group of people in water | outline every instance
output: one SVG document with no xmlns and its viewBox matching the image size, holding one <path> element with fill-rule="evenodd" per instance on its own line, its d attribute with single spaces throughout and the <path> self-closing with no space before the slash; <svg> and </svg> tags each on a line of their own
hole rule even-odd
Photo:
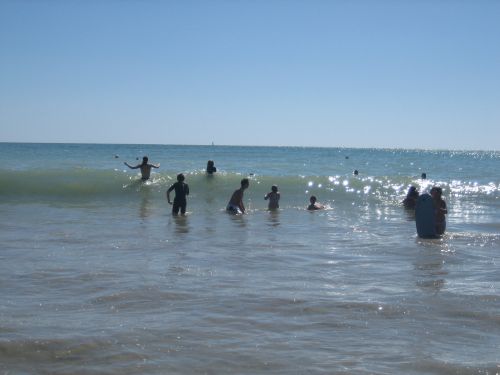
<svg viewBox="0 0 500 375">
<path fill-rule="evenodd" d="M 168 188 L 166 195 L 168 203 L 172 205 L 172 214 L 177 216 L 180 212 L 183 216 L 186 212 L 187 202 L 187 197 L 189 194 L 189 187 L 185 180 L 185 176 L 181 173 L 177 175 L 177 181 Z M 240 188 L 234 191 L 226 208 L 229 213 L 236 214 L 241 214 L 245 213 L 245 209 L 243 201 L 244 192 L 249 186 L 249 178 L 243 178 L 240 183 Z M 152 168 L 159 168 L 161 164 L 150 164 L 147 156 L 144 156 L 142 163 L 133 166 L 124 161 L 125 165 L 131 169 L 140 169 L 141 173 L 141 181 L 147 181 L 150 177 Z M 279 209 L 280 193 L 277 186 L 273 185 L 270 192 L 265 195 L 264 199 L 269 201 L 268 206 L 268 210 L 275 210 Z M 307 210 L 319 210 L 325 207 L 316 201 L 318 200 L 314 195 L 310 197 L 310 203 Z M 206 173 L 211 175 L 217 171 L 213 161 L 210 159 L 207 163 Z M 170 196 L 171 191 L 175 191 L 175 196 L 172 203 Z"/>
<path fill-rule="evenodd" d="M 435 217 L 435 224 L 436 234 L 440 235 L 444 233 L 446 228 L 446 221 L 445 216 L 447 213 L 447 207 L 446 203 L 442 197 L 442 187 L 435 186 L 430 189 L 430 194 L 433 200 Z M 416 208 L 418 199 L 420 194 L 415 186 L 411 186 L 408 191 L 406 198 L 402 201 L 404 208 L 412 210 Z"/>
<path fill-rule="evenodd" d="M 189 186 L 185 182 L 185 177 L 182 173 L 177 175 L 177 181 L 169 187 L 166 193 L 168 203 L 172 205 L 172 215 L 185 214 L 189 192 Z M 436 230 L 436 234 L 443 234 L 446 227 L 445 215 L 447 214 L 447 208 L 446 203 L 442 198 L 442 188 L 435 186 L 429 191 L 434 203 Z M 234 191 L 230 199 L 226 208 L 227 212 L 234 214 L 241 214 L 245 213 L 245 209 L 243 201 L 244 192 L 250 185 L 248 178 L 243 178 L 240 183 L 240 188 Z M 135 166 L 132 166 L 126 162 L 123 164 L 132 169 L 141 169 L 141 180 L 146 181 L 150 178 L 151 168 L 159 168 L 160 164 L 150 164 L 147 156 L 144 156 L 142 163 Z M 268 206 L 269 211 L 279 209 L 280 193 L 277 186 L 273 185 L 270 192 L 265 195 L 264 199 L 269 201 Z M 415 209 L 417 205 L 417 201 L 420 195 L 416 187 L 412 185 L 408 191 L 406 198 L 402 201 L 404 207 L 408 209 Z M 312 211 L 323 209 L 324 206 L 318 202 L 316 196 L 310 196 L 310 203 L 306 209 Z M 207 161 L 206 173 L 211 175 L 217 171 L 213 160 Z M 170 193 L 175 190 L 175 196 L 172 203 L 170 197 Z M 421 177 L 425 179 L 427 174 L 423 173 Z M 357 169 L 353 174 L 358 175 Z"/>
</svg>

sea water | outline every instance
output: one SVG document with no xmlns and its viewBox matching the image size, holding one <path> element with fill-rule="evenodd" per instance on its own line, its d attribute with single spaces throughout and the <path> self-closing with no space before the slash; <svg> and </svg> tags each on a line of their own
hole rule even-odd
<svg viewBox="0 0 500 375">
<path fill-rule="evenodd" d="M 0 147 L 0 373 L 5 374 L 481 374 L 500 374 L 500 152 L 442 151 L 327 148 L 128 145 L 26 144 L 2 143 Z M 414 215 L 400 204 L 411 184 L 423 193 L 435 185 L 442 187 L 448 208 L 446 235 L 439 239 L 419 239 L 416 235 Z M 190 188 L 186 217 L 173 217 L 164 193 L 182 172 Z M 233 217 L 224 208 L 242 178 L 249 178 L 250 186 L 243 196 L 247 214 Z M 139 164 L 145 154 L 161 167 L 143 184 L 137 170 L 128 169 L 123 163 Z M 269 213 L 264 196 L 276 184 L 281 192 L 280 210 Z M 327 208 L 316 212 L 306 211 L 311 194 Z M 218 172 L 208 177 L 204 171 L 208 159 L 214 160 Z"/>
</svg>

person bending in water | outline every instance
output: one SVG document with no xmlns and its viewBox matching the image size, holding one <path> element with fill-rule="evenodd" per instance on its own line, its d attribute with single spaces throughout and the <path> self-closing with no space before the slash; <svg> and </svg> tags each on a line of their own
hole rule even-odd
<svg viewBox="0 0 500 375">
<path fill-rule="evenodd" d="M 150 178 L 151 168 L 159 168 L 160 164 L 156 165 L 148 163 L 148 157 L 144 155 L 142 163 L 135 166 L 130 165 L 126 162 L 124 162 L 125 165 L 131 169 L 136 169 L 140 168 L 142 177 L 141 178 L 142 181 L 146 181 Z"/>
<path fill-rule="evenodd" d="M 307 208 L 307 210 L 319 210 L 324 208 L 324 206 L 317 202 L 317 199 L 314 195 L 310 197 L 310 204 Z"/>
<path fill-rule="evenodd" d="M 271 210 L 275 210 L 279 208 L 280 193 L 279 193 L 277 185 L 273 185 L 270 192 L 264 197 L 265 200 L 269 200 L 268 209 Z"/>
<path fill-rule="evenodd" d="M 434 202 L 436 227 L 436 234 L 440 235 L 444 234 L 446 227 L 446 221 L 445 214 L 447 214 L 447 209 L 446 202 L 442 198 L 442 187 L 433 187 L 430 192 Z"/>
<path fill-rule="evenodd" d="M 175 189 L 175 196 L 172 209 L 172 215 L 178 215 L 180 209 L 181 214 L 184 215 L 186 211 L 187 202 L 186 198 L 189 193 L 189 188 L 188 184 L 184 183 L 185 178 L 182 173 L 177 175 L 177 182 L 172 185 L 167 191 L 166 194 L 168 203 L 172 204 L 170 197 L 170 192 Z"/>
<path fill-rule="evenodd" d="M 226 208 L 229 213 L 236 214 L 241 214 L 245 213 L 245 208 L 243 202 L 243 198 L 244 192 L 249 186 L 249 179 L 245 178 L 241 180 L 241 187 L 235 191 L 232 195 L 230 200 Z"/>
</svg>

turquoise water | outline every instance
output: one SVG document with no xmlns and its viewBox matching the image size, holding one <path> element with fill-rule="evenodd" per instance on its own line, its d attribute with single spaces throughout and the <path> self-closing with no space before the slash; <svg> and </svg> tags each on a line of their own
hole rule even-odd
<svg viewBox="0 0 500 375">
<path fill-rule="evenodd" d="M 190 373 L 435 374 L 493 374 L 500 371 L 499 313 L 500 209 L 499 152 L 477 152 L 319 148 L 127 145 L 20 144 L 0 144 L 0 286 L 0 371 L 11 374 L 37 373 L 182 374 Z M 400 206 L 410 184 L 424 192 L 434 185 L 442 186 L 449 211 L 446 236 L 435 241 L 416 238 L 414 216 Z M 186 217 L 172 218 L 164 193 L 182 171 L 191 190 Z M 251 179 L 244 201 L 249 214 L 235 217 L 225 213 L 224 207 L 243 176 Z M 128 169 L 122 162 L 138 163 L 144 154 L 160 165 L 147 184 L 140 183 L 137 171 Z M 281 191 L 280 211 L 269 213 L 263 197 L 275 183 Z M 312 193 L 328 208 L 314 213 L 304 210 Z M 203 171 L 208 159 L 214 159 L 218 172 L 210 178 Z"/>
</svg>

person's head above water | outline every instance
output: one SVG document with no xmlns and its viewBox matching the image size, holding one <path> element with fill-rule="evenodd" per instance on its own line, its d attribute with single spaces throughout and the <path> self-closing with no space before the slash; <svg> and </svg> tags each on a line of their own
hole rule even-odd
<svg viewBox="0 0 500 375">
<path fill-rule="evenodd" d="M 410 186 L 409 191 L 408 189 L 407 197 L 415 197 L 415 198 L 419 196 L 419 193 L 416 187 L 414 186 Z"/>
<path fill-rule="evenodd" d="M 430 194 L 434 197 L 434 196 L 441 197 L 442 195 L 442 188 L 440 187 L 435 186 L 430 190 Z"/>
<path fill-rule="evenodd" d="M 149 157 L 145 156 L 144 155 L 142 163 L 145 164 L 149 163 L 148 162 L 148 158 Z"/>
<path fill-rule="evenodd" d="M 185 176 L 181 173 L 177 175 L 177 181 L 181 182 L 185 180 Z"/>
</svg>

